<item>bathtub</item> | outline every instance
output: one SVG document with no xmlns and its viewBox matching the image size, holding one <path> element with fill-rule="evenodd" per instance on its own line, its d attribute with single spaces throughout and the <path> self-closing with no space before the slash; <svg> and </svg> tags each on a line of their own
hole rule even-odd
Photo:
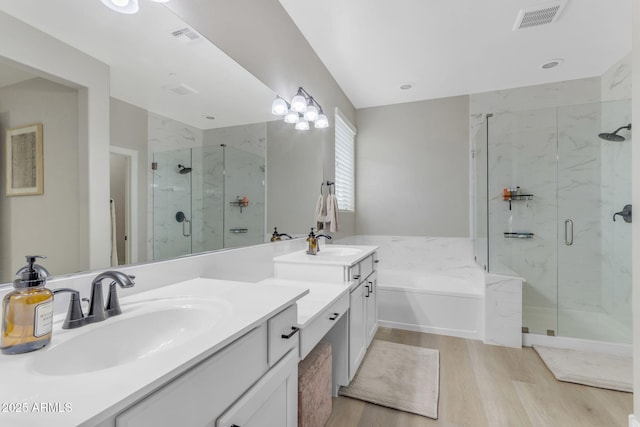
<svg viewBox="0 0 640 427">
<path fill-rule="evenodd" d="M 484 314 L 485 280 L 483 271 L 478 266 L 461 266 L 456 268 L 432 271 L 417 269 L 391 269 L 379 268 L 378 273 L 378 302 L 379 324 L 383 326 L 480 340 L 484 340 Z"/>
</svg>

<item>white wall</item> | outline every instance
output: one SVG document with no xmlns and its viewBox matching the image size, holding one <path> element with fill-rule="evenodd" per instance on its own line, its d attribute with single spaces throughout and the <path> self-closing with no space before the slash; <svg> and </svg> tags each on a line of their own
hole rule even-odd
<svg viewBox="0 0 640 427">
<path fill-rule="evenodd" d="M 455 97 L 357 110 L 358 132 L 356 139 L 356 214 L 357 234 L 371 234 L 454 237 L 469 237 L 469 129 L 468 125 L 469 109 L 469 97 Z"/>
<path fill-rule="evenodd" d="M 2 199 L 0 204 L 2 215 L 10 221 L 0 232 L 4 244 L 8 244 L 8 252 L 2 257 L 5 261 L 0 269 L 0 278 L 2 282 L 13 280 L 15 271 L 26 263 L 24 255 L 48 255 L 47 267 L 52 275 L 81 271 L 89 267 L 80 263 L 78 218 L 79 214 L 78 103 L 78 90 L 41 78 L 35 78 L 0 89 L 0 140 L 4 148 L 5 129 L 43 123 L 43 148 L 44 194 L 35 196 L 4 197 L 4 172 L 0 178 Z M 0 154 L 0 164 L 4 165 L 4 155 Z"/>
<path fill-rule="evenodd" d="M 80 93 L 79 106 L 79 199 L 80 213 L 78 219 L 80 264 L 89 268 L 99 268 L 109 265 L 110 256 L 109 245 L 105 245 L 104 241 L 109 241 L 109 164 L 107 160 L 109 156 L 109 70 L 108 66 L 4 13 L 0 13 L 0 38 L 12 42 L 0 44 L 0 59 L 15 66 L 22 67 L 35 74 L 77 87 Z"/>
</svg>

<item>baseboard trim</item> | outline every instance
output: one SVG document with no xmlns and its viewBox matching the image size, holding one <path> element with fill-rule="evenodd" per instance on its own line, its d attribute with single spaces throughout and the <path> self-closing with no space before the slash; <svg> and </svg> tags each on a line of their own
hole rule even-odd
<svg viewBox="0 0 640 427">
<path fill-rule="evenodd" d="M 443 335 L 456 337 L 477 340 L 483 340 L 478 331 L 459 330 L 455 329 L 434 327 L 396 322 L 391 321 L 379 320 L 378 323 L 379 327 L 383 327 L 413 331 L 418 332 L 429 333 L 439 335 Z"/>
<path fill-rule="evenodd" d="M 640 427 L 640 421 L 632 414 L 630 415 L 629 416 L 629 427 Z"/>
</svg>

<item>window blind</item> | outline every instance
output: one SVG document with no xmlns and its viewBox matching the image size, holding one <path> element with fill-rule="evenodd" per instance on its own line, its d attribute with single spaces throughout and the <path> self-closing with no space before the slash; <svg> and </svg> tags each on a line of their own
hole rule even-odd
<svg viewBox="0 0 640 427">
<path fill-rule="evenodd" d="M 339 210 L 346 211 L 354 211 L 355 205 L 355 185 L 354 181 L 355 171 L 355 141 L 356 129 L 336 108 L 335 123 L 335 193 L 337 198 Z"/>
</svg>

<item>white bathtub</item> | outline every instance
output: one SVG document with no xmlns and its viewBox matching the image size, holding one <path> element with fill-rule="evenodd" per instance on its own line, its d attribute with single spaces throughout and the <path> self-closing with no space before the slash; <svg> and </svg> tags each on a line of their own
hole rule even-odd
<svg viewBox="0 0 640 427">
<path fill-rule="evenodd" d="M 388 269 L 382 268 L 378 270 L 378 298 L 379 324 L 383 326 L 474 339 L 484 339 L 484 298 L 485 282 L 483 270 L 475 266 L 462 266 L 445 270 L 428 271 L 417 269 Z"/>
</svg>

